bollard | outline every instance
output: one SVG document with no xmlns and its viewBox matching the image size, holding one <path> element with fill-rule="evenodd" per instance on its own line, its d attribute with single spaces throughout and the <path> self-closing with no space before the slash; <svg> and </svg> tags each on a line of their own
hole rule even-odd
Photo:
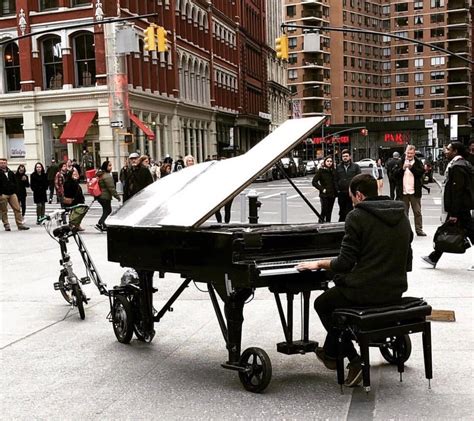
<svg viewBox="0 0 474 421">
<path fill-rule="evenodd" d="M 245 223 L 246 221 L 246 195 L 243 191 L 239 196 L 240 196 L 240 219 L 241 223 Z"/>
<path fill-rule="evenodd" d="M 247 195 L 247 196 L 249 200 L 249 215 L 248 219 L 250 224 L 257 224 L 258 222 L 258 209 L 261 205 L 261 202 L 258 201 L 258 195 L 257 191 L 252 189 L 252 191 L 251 189 Z"/>
<path fill-rule="evenodd" d="M 281 205 L 281 222 L 282 224 L 286 224 L 287 222 L 287 192 L 282 192 L 280 193 Z"/>
</svg>

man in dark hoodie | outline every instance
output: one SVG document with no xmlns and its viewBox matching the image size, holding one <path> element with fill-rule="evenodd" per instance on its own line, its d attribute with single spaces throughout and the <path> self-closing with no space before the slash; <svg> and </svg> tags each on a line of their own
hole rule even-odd
<svg viewBox="0 0 474 421">
<path fill-rule="evenodd" d="M 384 196 L 378 196 L 376 180 L 369 174 L 359 174 L 352 179 L 349 189 L 354 208 L 347 216 L 345 223 L 345 235 L 342 242 L 339 256 L 333 259 L 302 263 L 295 267 L 299 270 L 331 270 L 335 275 L 334 281 L 335 286 L 326 291 L 315 300 L 314 307 L 328 333 L 323 348 L 318 348 L 316 354 L 328 369 L 336 370 L 337 343 L 339 334 L 332 323 L 332 312 L 337 308 L 386 304 L 398 301 L 407 287 L 407 271 L 411 271 L 412 255 L 411 243 L 413 236 L 403 203 Z M 359 384 L 362 378 L 361 360 L 350 338 L 344 338 L 344 354 L 349 360 L 349 371 L 344 385 L 351 387 Z"/>
</svg>

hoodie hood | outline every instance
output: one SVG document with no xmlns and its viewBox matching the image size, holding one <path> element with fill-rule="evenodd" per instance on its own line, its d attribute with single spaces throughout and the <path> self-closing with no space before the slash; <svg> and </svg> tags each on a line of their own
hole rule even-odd
<svg viewBox="0 0 474 421">
<path fill-rule="evenodd" d="M 394 226 L 398 224 L 402 219 L 406 217 L 404 204 L 400 201 L 395 201 L 386 196 L 378 196 L 373 198 L 368 198 L 356 205 L 355 209 L 362 209 L 374 216 L 387 225 Z"/>
</svg>

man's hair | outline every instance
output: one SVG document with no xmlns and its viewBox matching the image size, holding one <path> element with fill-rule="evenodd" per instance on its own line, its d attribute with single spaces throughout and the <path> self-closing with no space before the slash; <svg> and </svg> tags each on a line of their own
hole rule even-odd
<svg viewBox="0 0 474 421">
<path fill-rule="evenodd" d="M 413 145 L 407 145 L 406 150 L 406 151 L 408 150 L 412 150 L 416 151 L 416 147 Z"/>
<path fill-rule="evenodd" d="M 468 142 L 468 146 L 472 146 L 470 145 L 474 144 L 474 139 L 472 139 Z"/>
<path fill-rule="evenodd" d="M 368 174 L 357 174 L 352 180 L 350 184 L 349 189 L 354 197 L 357 191 L 363 194 L 367 197 L 374 197 L 378 196 L 378 188 L 376 179 L 372 176 Z"/>
<path fill-rule="evenodd" d="M 0 161 L 7 161 L 7 159 L 5 158 L 0 158 Z"/>
<path fill-rule="evenodd" d="M 463 157 L 464 158 L 466 158 L 468 154 L 468 152 L 464 144 L 458 141 L 454 141 L 450 143 L 452 149 L 456 151 L 456 155 L 459 155 Z"/>
<path fill-rule="evenodd" d="M 347 149 L 343 149 L 341 152 L 341 156 L 345 154 L 349 154 L 350 156 L 350 151 Z"/>
</svg>

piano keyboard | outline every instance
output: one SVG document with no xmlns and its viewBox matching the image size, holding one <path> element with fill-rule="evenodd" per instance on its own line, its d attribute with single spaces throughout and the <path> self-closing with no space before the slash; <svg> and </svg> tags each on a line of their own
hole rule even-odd
<svg viewBox="0 0 474 421">
<path fill-rule="evenodd" d="M 294 267 L 298 264 L 304 262 L 309 262 L 321 260 L 331 259 L 337 256 L 327 256 L 329 257 L 316 258 L 312 258 L 296 260 L 288 261 L 277 261 L 267 262 L 261 263 L 256 265 L 256 268 L 260 270 L 260 277 L 275 276 L 291 274 L 295 274 L 300 272 Z"/>
</svg>

